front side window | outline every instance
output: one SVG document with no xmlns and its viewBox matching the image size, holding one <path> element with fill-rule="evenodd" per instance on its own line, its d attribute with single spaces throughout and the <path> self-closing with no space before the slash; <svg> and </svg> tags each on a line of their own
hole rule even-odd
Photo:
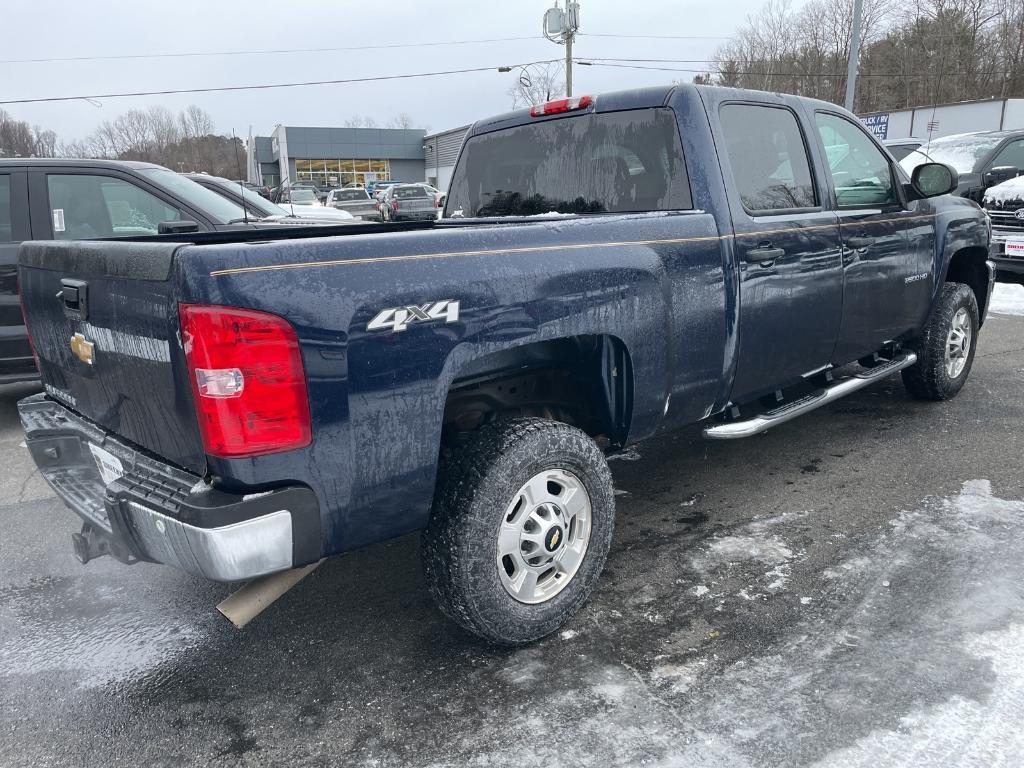
<svg viewBox="0 0 1024 768">
<path fill-rule="evenodd" d="M 7 174 L 0 174 L 0 243 L 9 242 L 13 242 L 12 199 L 12 195 L 11 176 Z"/>
<path fill-rule="evenodd" d="M 47 184 L 52 226 L 54 238 L 60 240 L 125 237 L 157 234 L 160 222 L 183 220 L 182 212 L 132 183 L 110 176 L 83 174 L 52 174 L 47 176 Z"/>
<path fill-rule="evenodd" d="M 827 113 L 817 113 L 815 117 L 819 133 L 824 145 L 839 207 L 872 207 L 898 204 L 898 197 L 890 163 L 885 153 L 874 144 L 863 129 L 847 119 Z"/>
<path fill-rule="evenodd" d="M 796 116 L 788 109 L 765 105 L 727 104 L 721 107 L 720 117 L 728 155 L 734 178 L 744 209 L 751 213 L 776 213 L 788 210 L 811 208 L 817 205 L 805 143 Z"/>
<path fill-rule="evenodd" d="M 1019 139 L 1011 142 L 1000 151 L 992 163 L 992 167 L 1004 167 L 1009 166 L 1017 168 L 1019 171 L 1024 169 L 1024 139 Z"/>
<path fill-rule="evenodd" d="M 593 113 L 540 121 L 470 137 L 461 154 L 450 189 L 446 211 L 468 217 L 523 216 L 557 213 L 570 214 L 613 213 L 689 209 L 692 205 L 675 113 L 665 107 L 608 113 Z"/>
</svg>

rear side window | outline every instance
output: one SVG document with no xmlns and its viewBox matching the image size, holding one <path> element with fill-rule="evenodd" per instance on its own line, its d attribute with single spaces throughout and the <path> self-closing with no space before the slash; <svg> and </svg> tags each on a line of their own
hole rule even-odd
<svg viewBox="0 0 1024 768">
<path fill-rule="evenodd" d="M 693 207 L 675 116 L 666 107 L 601 114 L 588 114 L 527 124 L 470 138 L 464 147 L 449 192 L 446 215 L 458 212 L 467 217 L 524 216 L 552 213 L 576 214 L 634 212 L 687 209 Z"/>
<path fill-rule="evenodd" d="M 12 206 L 11 179 L 10 175 L 0 175 L 0 242 L 13 242 Z"/>
<path fill-rule="evenodd" d="M 743 206 L 749 213 L 765 213 L 813 207 L 817 205 L 806 146 L 796 117 L 789 109 L 764 105 L 728 104 L 721 107 L 720 117 L 728 155 L 734 178 Z"/>
</svg>

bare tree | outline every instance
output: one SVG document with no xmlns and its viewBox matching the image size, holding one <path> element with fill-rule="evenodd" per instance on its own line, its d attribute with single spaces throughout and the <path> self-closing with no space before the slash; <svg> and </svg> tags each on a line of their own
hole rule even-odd
<svg viewBox="0 0 1024 768">
<path fill-rule="evenodd" d="M 544 102 L 563 95 L 566 90 L 563 65 L 559 63 L 551 62 L 540 64 L 535 64 L 522 68 L 519 74 L 519 80 L 507 91 L 512 99 L 512 107 L 516 108 Z"/>
<path fill-rule="evenodd" d="M 343 123 L 344 127 L 359 128 L 377 128 L 377 122 L 373 117 L 356 115 L 347 119 Z"/>
<path fill-rule="evenodd" d="M 25 122 L 14 119 L 0 108 L 0 157 L 50 157 L 55 155 L 57 150 L 57 135 L 52 131 L 43 129 L 38 126 L 32 126 Z"/>
<path fill-rule="evenodd" d="M 413 118 L 407 113 L 401 112 L 386 123 L 386 128 L 399 129 L 412 129 L 414 126 Z"/>
</svg>

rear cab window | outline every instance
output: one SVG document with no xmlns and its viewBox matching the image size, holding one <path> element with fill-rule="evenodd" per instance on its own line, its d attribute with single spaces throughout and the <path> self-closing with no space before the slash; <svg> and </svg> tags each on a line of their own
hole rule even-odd
<svg viewBox="0 0 1024 768">
<path fill-rule="evenodd" d="M 609 113 L 592 113 L 541 121 L 469 137 L 459 159 L 447 199 L 446 214 L 473 217 L 525 216 L 549 214 L 593 214 L 681 210 L 693 208 L 676 118 L 669 108 L 651 108 Z"/>
<path fill-rule="evenodd" d="M 722 105 L 719 114 L 728 157 L 737 191 L 745 211 L 752 215 L 769 215 L 812 209 L 819 205 L 813 181 L 806 143 L 796 116 L 789 108 L 772 105 L 730 103 Z"/>
</svg>

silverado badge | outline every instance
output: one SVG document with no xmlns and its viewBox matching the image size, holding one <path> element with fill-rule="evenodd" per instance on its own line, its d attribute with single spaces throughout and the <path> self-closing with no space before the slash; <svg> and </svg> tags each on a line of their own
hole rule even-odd
<svg viewBox="0 0 1024 768">
<path fill-rule="evenodd" d="M 88 341 L 82 333 L 76 333 L 71 337 L 70 346 L 72 351 L 81 362 L 91 365 L 94 364 L 95 354 L 95 347 L 93 342 Z"/>
</svg>

